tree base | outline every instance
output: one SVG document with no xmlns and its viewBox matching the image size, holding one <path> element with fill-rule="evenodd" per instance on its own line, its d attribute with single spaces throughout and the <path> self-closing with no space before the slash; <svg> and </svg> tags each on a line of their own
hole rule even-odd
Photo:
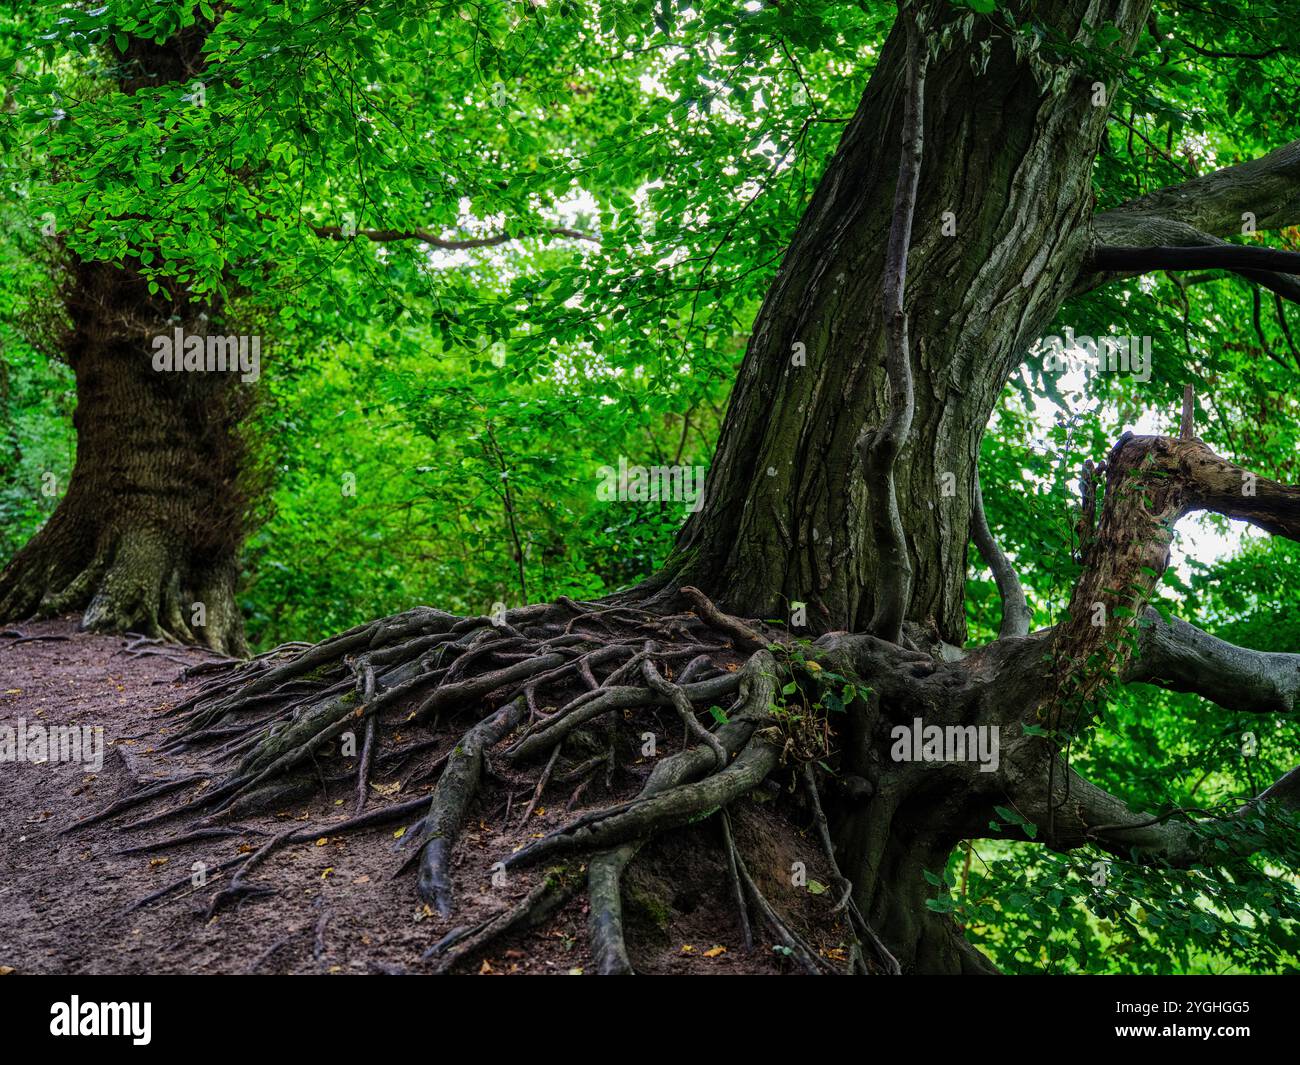
<svg viewBox="0 0 1300 1065">
<path fill-rule="evenodd" d="M 247 655 L 242 619 L 235 597 L 236 567 L 232 561 L 196 567 L 184 560 L 162 535 L 140 530 L 102 533 L 93 552 L 70 552 L 58 512 L 0 575 L 0 622 L 81 612 L 84 630 L 105 633 L 137 633 L 153 639 L 197 645 L 221 654 L 239 657 Z"/>
<path fill-rule="evenodd" d="M 170 748 L 204 749 L 227 774 L 172 807 L 149 809 L 196 783 L 187 781 L 127 798 L 85 822 L 143 812 L 122 828 L 137 831 L 184 819 L 180 833 L 138 847 L 151 854 L 226 831 L 241 817 L 282 806 L 321 785 L 354 793 L 351 816 L 341 823 L 289 827 L 227 865 L 233 877 L 208 903 L 207 917 L 273 889 L 252 876 L 285 845 L 398 824 L 396 872 L 413 874 L 415 892 L 429 914 L 452 926 L 425 954 L 437 971 L 449 971 L 585 895 L 595 968 L 606 975 L 634 972 L 628 933 L 666 903 L 627 890 L 626 870 L 645 845 L 691 847 L 676 862 L 724 870 L 725 890 L 748 947 L 768 951 L 787 969 L 811 974 L 900 972 L 914 952 L 904 943 L 903 964 L 867 918 L 868 901 L 841 870 L 824 806 L 825 766 L 840 759 L 834 726 L 813 704 L 825 686 L 815 659 L 834 652 L 774 642 L 751 625 L 722 614 L 694 588 L 681 590 L 694 609 L 655 613 L 629 604 L 560 602 L 514 610 L 499 618 L 458 618 L 426 607 L 363 625 L 314 646 L 277 648 L 246 663 L 197 666 L 212 677 L 203 689 L 170 712 L 185 724 Z M 765 801 L 807 841 L 802 853 L 777 859 L 746 830 L 752 801 Z M 455 925 L 467 879 L 478 876 L 496 888 L 528 883 L 527 893 L 472 924 Z M 516 846 L 498 853 L 458 845 L 467 827 L 499 816 L 516 833 Z M 398 780 L 398 794 L 437 776 L 430 794 L 368 809 L 372 779 Z M 906 924 L 917 943 L 944 921 L 918 901 Z M 564 803 L 564 825 L 549 832 L 528 832 L 544 809 Z M 191 884 L 187 876 L 136 904 L 154 903 Z M 668 905 L 689 901 L 690 889 L 673 889 Z M 870 895 L 879 903 L 889 889 L 876 877 Z"/>
</svg>

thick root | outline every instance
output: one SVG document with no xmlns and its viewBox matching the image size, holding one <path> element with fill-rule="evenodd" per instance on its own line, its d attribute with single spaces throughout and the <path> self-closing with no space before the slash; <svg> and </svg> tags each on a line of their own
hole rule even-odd
<svg viewBox="0 0 1300 1065">
<path fill-rule="evenodd" d="M 730 766 L 699 782 L 682 785 L 663 794 L 629 804 L 623 809 L 558 830 L 506 858 L 503 863 L 509 868 L 581 851 L 606 848 L 687 824 L 704 816 L 746 794 L 758 786 L 777 765 L 782 747 L 780 732 L 774 729 L 759 731 Z"/>
<path fill-rule="evenodd" d="M 621 877 L 642 846 L 656 836 L 724 811 L 723 843 L 745 944 L 752 945 L 751 915 L 769 926 L 809 972 L 829 968 L 759 894 L 731 838 L 725 810 L 768 779 L 790 748 L 790 740 L 771 715 L 783 671 L 756 628 L 720 613 L 696 592 L 696 613 L 661 616 L 627 606 L 601 607 L 569 601 L 508 612 L 504 618 L 463 618 L 424 608 L 356 627 L 314 646 L 285 645 L 243 664 L 211 663 L 196 671 L 209 683 L 171 712 L 185 723 L 172 748 L 204 748 L 228 773 L 175 807 L 157 810 L 123 828 L 139 830 L 185 814 L 200 820 L 165 839 L 128 848 L 133 854 L 236 836 L 262 837 L 255 852 L 214 868 L 236 870 L 229 884 L 211 897 L 207 915 L 274 890 L 250 878 L 286 845 L 412 818 L 397 849 L 407 853 L 396 872 L 415 867 L 415 891 L 444 921 L 456 911 L 451 861 L 486 777 L 508 781 L 507 823 L 521 773 L 529 773 L 522 823 L 529 822 L 548 784 L 578 784 L 571 804 L 603 769 L 606 788 L 622 766 L 619 735 L 624 721 L 669 710 L 684 724 L 688 746 L 655 762 L 638 796 L 585 812 L 502 860 L 505 868 L 547 862 L 548 870 L 524 899 L 492 918 L 445 935 L 429 952 L 443 972 L 499 937 L 532 926 L 563 905 L 586 883 L 597 972 L 631 973 L 622 920 Z M 350 782 L 355 795 L 352 818 L 268 834 L 231 824 L 251 813 Z M 432 793 L 367 810 L 370 779 L 404 772 L 401 787 L 436 774 Z M 161 782 L 108 808 L 94 819 L 108 818 L 199 780 Z M 167 898 L 189 883 L 177 881 L 136 905 Z M 708 729 L 699 715 L 711 705 L 723 724 Z M 448 744 L 446 727 L 457 715 L 471 719 L 457 726 Z"/>
<path fill-rule="evenodd" d="M 483 752 L 498 742 L 522 721 L 527 708 L 524 699 L 517 699 L 470 730 L 451 753 L 431 799 L 428 813 L 418 826 L 418 834 L 408 831 L 407 836 L 416 835 L 418 864 L 417 891 L 421 899 L 435 907 L 443 918 L 450 916 L 453 908 L 452 890 L 449 872 L 451 853 L 467 810 L 477 791 L 483 768 Z"/>
<path fill-rule="evenodd" d="M 444 974 L 466 957 L 506 934 L 534 927 L 555 912 L 577 893 L 581 884 L 581 874 L 566 866 L 559 866 L 548 870 L 524 899 L 506 911 L 473 927 L 454 930 L 427 951 L 424 958 L 440 958 L 435 971 Z"/>
<path fill-rule="evenodd" d="M 591 860 L 588 873 L 589 929 L 598 972 L 604 975 L 631 974 L 633 970 L 626 948 L 622 913 L 621 876 L 646 840 L 646 836 L 597 854 Z M 714 738 L 723 751 L 723 764 L 748 743 L 759 723 L 765 720 L 775 694 L 776 664 L 768 652 L 758 652 L 750 658 L 741 672 L 738 684 L 742 694 L 740 707 Z M 716 749 L 711 745 L 707 748 L 693 747 L 659 762 L 638 798 L 645 799 L 669 792 L 696 778 L 715 764 Z M 747 917 L 744 930 L 748 936 Z"/>
</svg>

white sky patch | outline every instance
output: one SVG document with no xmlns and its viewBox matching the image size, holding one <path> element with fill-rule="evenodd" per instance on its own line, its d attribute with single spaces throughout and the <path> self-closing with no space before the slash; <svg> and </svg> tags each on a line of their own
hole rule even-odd
<svg viewBox="0 0 1300 1065">
<path fill-rule="evenodd" d="M 1171 564 L 1184 581 L 1190 580 L 1192 570 L 1187 561 L 1192 560 L 1208 565 L 1240 554 L 1247 540 L 1261 538 L 1264 534 L 1245 521 L 1218 518 L 1201 511 L 1185 516 L 1176 526 L 1174 542 L 1171 546 Z M 1148 409 L 1131 428 L 1134 433 L 1140 435 L 1160 435 L 1169 431 L 1168 424 L 1162 425 L 1160 415 Z"/>
<path fill-rule="evenodd" d="M 1180 149 L 1184 155 L 1189 155 L 1197 160 L 1202 171 L 1212 170 L 1218 167 L 1217 157 L 1210 143 L 1209 137 L 1203 133 L 1191 133 L 1181 138 Z"/>
</svg>

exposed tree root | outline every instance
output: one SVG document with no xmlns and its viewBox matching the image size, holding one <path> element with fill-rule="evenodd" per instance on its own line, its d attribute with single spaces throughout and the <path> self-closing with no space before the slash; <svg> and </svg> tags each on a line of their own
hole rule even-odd
<svg viewBox="0 0 1300 1065">
<path fill-rule="evenodd" d="M 60 835 L 69 833 L 110 818 L 126 810 L 145 803 L 157 797 L 179 789 L 189 784 L 193 784 L 203 779 L 203 774 L 193 774 L 188 776 L 161 782 L 116 802 L 100 812 L 78 821 L 60 831 Z"/>
<path fill-rule="evenodd" d="M 483 750 L 493 745 L 518 724 L 526 711 L 526 701 L 517 698 L 490 718 L 478 724 L 466 734 L 449 757 L 431 800 L 428 814 L 407 835 L 416 834 L 419 848 L 415 859 L 419 864 L 417 891 L 422 899 L 435 907 L 443 918 L 450 916 L 453 906 L 449 869 L 452 850 L 467 809 L 477 790 L 483 767 Z"/>
<path fill-rule="evenodd" d="M 621 875 L 650 833 L 593 856 L 588 873 L 588 892 L 590 905 L 589 928 L 598 972 L 603 975 L 629 974 L 633 971 L 624 940 L 621 893 Z M 742 705 L 715 739 L 723 751 L 723 762 L 749 741 L 759 722 L 765 719 L 775 692 L 775 663 L 767 652 L 759 652 L 748 661 L 741 675 Z M 710 748 L 689 748 L 657 764 L 639 797 L 644 800 L 670 792 L 706 771 L 717 753 Z M 746 937 L 749 931 L 747 919 L 742 915 Z M 735 859 L 733 848 L 729 853 L 729 860 Z"/>
<path fill-rule="evenodd" d="M 636 798 L 606 801 L 499 859 L 500 870 L 546 862 L 547 870 L 526 897 L 498 914 L 445 935 L 429 952 L 443 972 L 503 935 L 537 924 L 586 885 L 597 971 L 631 973 L 622 920 L 622 875 L 646 841 L 724 810 L 723 843 L 746 948 L 753 943 L 752 915 L 773 931 L 778 943 L 808 972 L 832 969 L 759 893 L 737 850 L 724 812 L 776 772 L 793 745 L 772 714 L 786 669 L 766 648 L 772 643 L 750 623 L 726 616 L 694 588 L 684 594 L 696 612 L 661 615 L 624 605 L 586 604 L 571 600 L 509 612 L 502 618 L 458 618 L 426 607 L 357 627 L 314 646 L 285 645 L 243 664 L 203 663 L 204 687 L 169 711 L 184 724 L 168 749 L 202 749 L 225 777 L 194 776 L 152 785 L 79 824 L 110 818 L 200 781 L 205 785 L 185 800 L 121 826 L 132 832 L 188 816 L 191 826 L 162 839 L 126 847 L 123 853 L 145 853 L 239 836 L 260 837 L 254 850 L 212 867 L 235 874 L 207 903 L 207 916 L 275 890 L 251 878 L 287 845 L 411 819 L 396 848 L 405 855 L 394 876 L 414 867 L 416 893 L 445 921 L 456 909 L 455 847 L 487 778 L 506 786 L 506 824 L 529 823 L 549 785 L 578 785 L 571 800 L 632 770 L 624 756 L 629 721 L 640 736 L 663 736 L 664 709 L 683 723 L 687 746 L 656 760 Z M 269 834 L 237 823 L 245 817 L 351 781 L 355 796 L 352 817 Z M 417 755 L 442 748 L 430 764 L 407 769 L 400 788 L 436 774 L 431 793 L 374 807 L 371 778 L 390 779 Z M 191 881 L 187 876 L 139 901 L 137 907 L 174 895 Z M 521 821 L 509 821 L 522 782 L 527 796 Z"/>
<path fill-rule="evenodd" d="M 781 749 L 779 732 L 773 731 L 758 734 L 727 768 L 702 781 L 679 786 L 659 795 L 627 804 L 623 808 L 591 818 L 584 818 L 572 826 L 558 830 L 525 847 L 505 860 L 506 867 L 530 864 L 556 856 L 609 847 L 690 823 L 751 791 L 776 767 Z"/>
<path fill-rule="evenodd" d="M 15 642 L 10 646 L 16 646 L 24 643 L 35 642 L 58 642 L 70 640 L 68 636 L 59 634 L 51 635 L 26 635 L 20 631 L 11 629 L 0 632 L 0 638 L 12 638 Z"/>
<path fill-rule="evenodd" d="M 854 933 L 868 941 L 884 971 L 891 975 L 901 975 L 901 968 L 897 959 L 888 949 L 868 923 L 853 897 L 853 885 L 840 870 L 831 836 L 828 822 L 822 808 L 814 769 L 811 762 L 803 766 L 804 782 L 814 816 L 817 834 L 841 892 L 840 900 L 836 905 L 836 910 L 847 909 Z"/>
<path fill-rule="evenodd" d="M 755 910 L 762 918 L 791 957 L 810 975 L 835 974 L 838 970 L 816 952 L 806 941 L 790 928 L 759 890 L 742 859 L 736 852 L 737 871 L 747 896 Z"/>
<path fill-rule="evenodd" d="M 132 913 L 185 887 L 193 884 L 192 874 L 187 874 L 169 883 L 162 888 L 138 900 L 126 909 L 125 914 Z M 246 856 L 241 855 L 212 867 L 211 872 L 216 874 L 243 863 L 247 860 Z"/>
<path fill-rule="evenodd" d="M 114 852 L 118 855 L 151 854 L 202 840 L 228 838 L 233 836 L 260 835 L 261 831 L 235 826 L 221 827 L 216 826 L 196 829 L 164 840 L 156 841 L 120 849 Z"/>
<path fill-rule="evenodd" d="M 263 964 L 282 949 L 290 944 L 301 935 L 304 929 L 299 929 L 289 935 L 279 939 L 259 954 L 249 965 L 245 971 L 246 974 L 255 974 Z"/>
<path fill-rule="evenodd" d="M 539 882 L 524 899 L 504 912 L 472 927 L 455 929 L 427 951 L 424 958 L 440 958 L 435 971 L 442 973 L 450 970 L 457 962 L 504 935 L 535 926 L 568 902 L 579 890 L 582 878 L 569 866 L 559 866 L 547 870 Z"/>
<path fill-rule="evenodd" d="M 205 919 L 210 920 L 223 906 L 250 897 L 256 897 L 274 894 L 276 889 L 262 885 L 251 884 L 245 878 L 262 864 L 279 848 L 285 844 L 294 833 L 286 830 L 269 840 L 249 856 L 234 875 L 229 886 L 215 894 L 209 903 Z"/>
<path fill-rule="evenodd" d="M 742 941 L 746 951 L 753 949 L 754 941 L 748 908 L 746 904 L 744 886 L 739 874 L 739 858 L 734 839 L 729 810 L 723 809 L 719 814 L 728 866 L 728 884 L 736 906 L 742 932 Z"/>
</svg>

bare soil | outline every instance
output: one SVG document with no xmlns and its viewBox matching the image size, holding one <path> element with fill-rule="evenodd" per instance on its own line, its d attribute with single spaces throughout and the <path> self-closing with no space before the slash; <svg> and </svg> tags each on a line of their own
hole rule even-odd
<svg viewBox="0 0 1300 1065">
<path fill-rule="evenodd" d="M 490 867 L 515 848 L 588 808 L 580 801 L 567 812 L 568 787 L 545 794 L 527 825 L 519 824 L 532 789 L 505 779 L 484 791 L 456 851 L 457 912 L 444 921 L 417 900 L 411 872 L 393 877 L 402 860 L 396 838 L 405 822 L 334 837 L 328 826 L 353 814 L 354 783 L 322 787 L 276 811 L 237 820 L 243 834 L 126 856 L 120 850 L 177 836 L 188 826 L 179 819 L 130 832 L 123 823 L 191 797 L 222 777 L 201 752 L 157 753 L 177 730 L 166 712 L 200 683 L 178 679 L 185 668 L 209 659 L 194 648 L 135 646 L 132 639 L 83 633 L 67 619 L 21 624 L 0 637 L 0 724 L 78 725 L 103 728 L 104 760 L 98 773 L 81 764 L 0 761 L 0 966 L 21 973 L 417 973 L 430 970 L 421 954 L 454 927 L 476 922 L 521 898 L 536 881 L 536 871 L 511 873 L 504 886 L 492 886 Z M 625 878 L 624 899 L 630 954 L 638 972 L 653 974 L 781 973 L 791 971 L 763 927 L 755 927 L 755 948 L 745 952 L 715 818 L 664 837 L 643 849 Z M 745 800 L 732 812 L 738 846 L 764 895 L 825 955 L 840 959 L 843 942 L 829 892 L 813 894 L 831 879 L 809 825 L 795 825 L 769 801 Z M 488 974 L 589 972 L 584 894 L 538 928 L 501 941 L 461 966 L 461 971 Z M 251 878 L 275 893 L 247 899 L 205 920 L 209 900 L 231 877 L 213 870 L 295 823 L 320 827 L 316 840 L 278 850 Z M 68 827 L 167 776 L 212 773 L 151 806 L 63 834 Z M 429 793 L 437 776 L 399 765 L 373 776 L 367 811 Z M 192 877 L 202 862 L 207 882 L 184 887 L 133 912 L 132 905 L 174 881 Z M 614 789 L 625 798 L 634 795 L 640 783 L 629 773 Z M 812 889 L 791 883 L 795 862 L 804 862 Z M 445 744 L 428 752 L 430 763 L 456 739 L 449 728 Z"/>
</svg>

